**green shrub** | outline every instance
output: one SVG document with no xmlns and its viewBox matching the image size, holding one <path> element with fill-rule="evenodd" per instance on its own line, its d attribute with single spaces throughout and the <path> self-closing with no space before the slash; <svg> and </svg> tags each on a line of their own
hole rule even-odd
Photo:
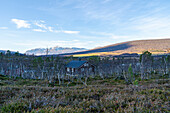
<svg viewBox="0 0 170 113">
<path fill-rule="evenodd" d="M 28 110 L 28 108 L 26 104 L 21 102 L 19 102 L 15 103 L 6 104 L 1 108 L 1 112 L 4 113 L 21 113 L 29 111 Z"/>
<path fill-rule="evenodd" d="M 84 113 L 84 110 L 81 108 L 70 108 L 66 107 L 52 108 L 51 107 L 47 108 L 37 109 L 31 111 L 31 113 Z"/>
<path fill-rule="evenodd" d="M 9 78 L 9 77 L 4 75 L 0 75 L 0 80 L 8 80 Z"/>
<path fill-rule="evenodd" d="M 136 81 L 133 81 L 133 85 L 138 85 L 138 80 L 134 80 Z"/>
</svg>

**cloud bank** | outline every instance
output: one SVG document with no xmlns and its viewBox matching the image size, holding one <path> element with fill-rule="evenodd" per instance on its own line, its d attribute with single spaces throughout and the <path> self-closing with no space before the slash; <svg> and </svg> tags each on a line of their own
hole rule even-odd
<svg viewBox="0 0 170 113">
<path fill-rule="evenodd" d="M 25 20 L 15 19 L 11 19 L 12 22 L 16 24 L 18 29 L 21 28 L 32 28 L 30 27 L 31 25 L 33 29 L 32 30 L 32 31 L 39 32 L 47 32 L 58 33 L 73 34 L 78 34 L 81 32 L 79 31 L 75 31 L 67 30 L 63 30 L 63 29 L 64 28 L 60 27 L 62 29 L 59 30 L 55 30 L 55 28 L 51 26 L 48 26 L 46 25 L 44 20 L 41 20 L 37 21 L 30 23 L 32 22 L 28 23 L 29 22 Z M 0 29 L 8 29 L 5 27 L 0 27 Z"/>
<path fill-rule="evenodd" d="M 40 32 L 47 32 L 45 30 L 39 29 L 33 29 L 33 31 Z"/>
<path fill-rule="evenodd" d="M 28 21 L 16 19 L 11 19 L 12 22 L 16 24 L 18 29 L 21 28 L 30 28 L 30 25 L 32 25 L 27 22 Z"/>
</svg>

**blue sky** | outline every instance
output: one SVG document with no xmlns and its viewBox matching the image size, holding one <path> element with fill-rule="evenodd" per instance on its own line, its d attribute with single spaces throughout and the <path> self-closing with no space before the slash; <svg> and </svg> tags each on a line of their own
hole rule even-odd
<svg viewBox="0 0 170 113">
<path fill-rule="evenodd" d="M 35 48 L 42 48 L 58 46 L 67 47 L 82 47 L 88 49 L 107 45 L 125 41 L 145 39 L 153 39 L 170 38 L 170 0 L 0 0 L 0 50 L 8 50 L 19 51 L 24 53 L 27 50 Z"/>
</svg>

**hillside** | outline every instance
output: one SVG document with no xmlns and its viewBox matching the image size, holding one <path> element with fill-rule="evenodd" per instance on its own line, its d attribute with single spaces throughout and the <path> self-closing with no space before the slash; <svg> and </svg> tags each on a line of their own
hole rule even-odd
<svg viewBox="0 0 170 113">
<path fill-rule="evenodd" d="M 166 39 L 162 39 L 148 40 L 141 40 L 131 41 L 120 43 L 110 45 L 102 47 L 89 50 L 80 52 L 78 52 L 67 54 L 66 55 L 83 56 L 100 55 L 117 55 L 125 53 L 137 53 L 139 54 L 143 52 L 144 51 L 149 51 L 153 53 L 154 54 L 160 54 L 169 53 L 170 49 L 170 38 Z"/>
<path fill-rule="evenodd" d="M 48 49 L 48 53 L 49 55 L 56 54 L 70 53 L 80 51 L 87 50 L 84 48 L 78 48 L 74 47 L 70 48 L 66 47 L 61 47 L 55 46 L 57 47 L 49 48 Z M 35 49 L 28 50 L 27 49 L 26 54 L 30 55 L 34 54 L 35 55 L 46 55 L 46 53 L 47 49 L 45 48 L 37 48 Z"/>
</svg>

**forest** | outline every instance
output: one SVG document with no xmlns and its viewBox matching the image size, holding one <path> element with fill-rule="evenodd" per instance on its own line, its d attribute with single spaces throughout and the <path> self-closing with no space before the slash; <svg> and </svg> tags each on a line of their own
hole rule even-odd
<svg viewBox="0 0 170 113">
<path fill-rule="evenodd" d="M 20 55 L 19 53 L 11 54 L 9 50 L 6 54 L 1 53 L 0 56 L 0 111 L 3 112 L 40 112 L 38 113 L 45 112 L 93 112 L 169 112 L 169 94 L 170 60 L 170 55 L 156 56 L 152 55 L 149 51 L 146 51 L 142 54 L 138 56 L 121 57 L 107 56 L 102 57 L 98 56 L 86 57 L 81 57 L 81 58 L 70 56 L 32 56 Z M 95 66 L 95 73 L 86 73 L 80 76 L 70 76 L 66 74 L 66 70 L 65 65 L 73 60 L 78 60 L 87 61 Z"/>
</svg>

